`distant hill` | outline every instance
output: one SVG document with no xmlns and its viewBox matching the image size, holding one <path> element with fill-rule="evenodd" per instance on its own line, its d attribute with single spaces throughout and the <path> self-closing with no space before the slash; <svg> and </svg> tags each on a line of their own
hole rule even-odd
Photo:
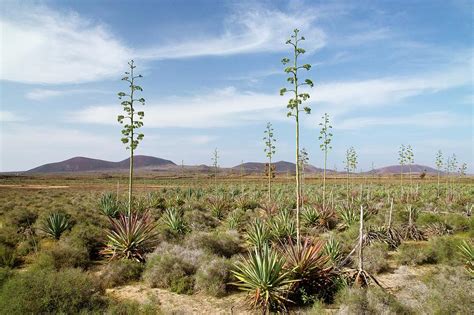
<svg viewBox="0 0 474 315">
<path fill-rule="evenodd" d="M 246 172 L 259 173 L 263 173 L 265 169 L 265 163 L 257 162 L 248 162 L 246 163 L 240 164 L 236 166 L 232 167 L 232 169 L 237 170 L 241 169 Z M 285 161 L 279 161 L 271 164 L 275 166 L 276 173 L 280 173 L 295 172 L 296 165 L 293 163 Z M 324 170 L 308 164 L 305 168 L 305 172 L 310 173 L 316 173 L 321 172 Z"/>
<path fill-rule="evenodd" d="M 126 171 L 129 167 L 129 158 L 118 162 L 114 162 L 84 157 L 75 157 L 64 161 L 45 164 L 27 171 L 26 173 L 51 173 L 109 171 Z M 181 172 L 182 168 L 181 165 L 176 165 L 173 161 L 150 156 L 138 155 L 134 157 L 134 166 L 137 171 L 158 171 Z M 242 170 L 247 173 L 263 173 L 265 168 L 266 163 L 258 162 L 248 162 L 229 168 L 220 168 L 221 171 L 238 171 Z M 381 175 L 390 174 L 399 174 L 401 169 L 401 165 L 393 165 L 375 169 L 364 174 L 377 174 Z M 295 173 L 295 163 L 284 161 L 273 162 L 277 173 Z M 202 164 L 203 165 L 188 165 L 182 166 L 187 171 L 207 173 L 211 171 L 214 167 Z M 411 173 L 421 173 L 425 170 L 427 174 L 436 174 L 437 170 L 431 167 L 422 165 L 415 164 L 411 166 Z M 307 165 L 304 171 L 308 174 L 321 173 L 323 170 L 312 165 Z M 409 165 L 403 166 L 403 173 L 409 173 Z M 327 173 L 334 173 L 333 170 L 328 169 Z"/>
<path fill-rule="evenodd" d="M 411 167 L 411 172 L 414 173 L 420 173 L 425 172 L 428 174 L 436 174 L 437 170 L 431 167 L 422 165 L 414 164 L 410 166 L 406 165 L 402 166 L 398 165 L 387 166 L 385 167 L 379 168 L 369 172 L 367 173 L 384 174 L 397 174 L 401 172 L 405 173 L 409 173 Z"/>
<path fill-rule="evenodd" d="M 27 171 L 29 173 L 46 173 L 69 172 L 87 172 L 98 171 L 123 170 L 128 169 L 130 163 L 129 158 L 119 162 L 114 162 L 84 157 L 75 157 L 64 161 L 53 163 L 45 164 Z M 134 165 L 136 169 L 144 168 L 163 167 L 167 167 L 176 166 L 176 164 L 172 161 L 149 156 L 138 155 L 134 157 Z"/>
</svg>

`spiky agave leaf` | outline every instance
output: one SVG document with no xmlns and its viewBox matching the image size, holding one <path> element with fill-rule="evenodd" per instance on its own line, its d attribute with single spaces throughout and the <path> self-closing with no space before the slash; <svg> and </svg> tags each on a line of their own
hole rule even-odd
<svg viewBox="0 0 474 315">
<path fill-rule="evenodd" d="M 333 264 L 338 264 L 342 259 L 342 252 L 340 242 L 335 239 L 334 237 L 330 237 L 328 241 L 325 243 L 324 250 L 325 254 L 330 258 Z"/>
<path fill-rule="evenodd" d="M 325 242 L 320 240 L 313 241 L 307 237 L 301 245 L 296 244 L 290 239 L 287 245 L 283 246 L 281 251 L 286 260 L 285 269 L 286 269 L 297 275 L 298 278 L 302 280 L 313 279 L 329 272 L 332 268 L 327 265 L 330 259 L 324 252 L 324 248 Z"/>
<path fill-rule="evenodd" d="M 62 233 L 68 229 L 71 225 L 68 219 L 65 214 L 59 213 L 52 213 L 49 217 L 45 219 L 40 227 L 40 230 L 52 237 L 56 239 L 59 239 Z"/>
<path fill-rule="evenodd" d="M 460 251 L 461 256 L 465 262 L 465 267 L 468 272 L 473 276 L 474 276 L 474 248 L 468 241 L 464 240 L 458 247 Z"/>
<path fill-rule="evenodd" d="M 119 212 L 120 205 L 115 194 L 108 192 L 110 193 L 104 193 L 101 197 L 99 201 L 99 209 L 102 214 L 108 217 L 113 218 L 117 217 L 117 216 Z"/>
<path fill-rule="evenodd" d="M 316 226 L 319 221 L 319 214 L 316 208 L 308 206 L 309 207 L 304 207 L 303 212 L 302 210 L 301 217 L 303 222 L 306 226 L 311 227 Z"/>
<path fill-rule="evenodd" d="M 266 244 L 260 251 L 256 247 L 247 258 L 243 258 L 235 263 L 235 268 L 232 272 L 238 282 L 232 283 L 241 290 L 249 293 L 250 303 L 252 307 L 260 307 L 265 312 L 271 309 L 285 309 L 287 303 L 291 302 L 287 297 L 291 283 L 298 281 L 290 278 L 290 273 L 284 269 L 285 259 L 279 256 L 278 253 L 270 249 Z"/>
<path fill-rule="evenodd" d="M 182 213 L 179 209 L 175 208 L 170 208 L 165 211 L 165 212 L 163 216 L 163 219 L 168 229 L 175 233 L 180 234 L 184 234 L 188 231 L 188 227 L 183 217 Z"/>
<path fill-rule="evenodd" d="M 129 259 L 136 260 L 141 262 L 145 260 L 145 254 L 153 249 L 156 242 L 157 233 L 155 231 L 156 224 L 152 220 L 149 212 L 143 213 L 133 213 L 128 216 L 121 213 L 117 219 L 110 218 L 110 220 L 112 227 L 106 234 L 107 240 L 106 247 L 100 252 L 104 255 L 110 257 L 110 259 Z"/>
<path fill-rule="evenodd" d="M 291 240 L 280 250 L 286 261 L 284 268 L 291 274 L 292 279 L 297 279 L 298 281 L 292 284 L 290 298 L 294 301 L 300 303 L 308 303 L 302 298 L 302 294 L 324 298 L 331 295 L 333 281 L 332 266 L 329 265 L 330 259 L 324 252 L 324 242 L 319 240 L 314 241 L 306 238 L 302 244 L 295 244 Z"/>
<path fill-rule="evenodd" d="M 253 247 L 258 250 L 261 250 L 269 241 L 271 236 L 270 231 L 266 224 L 261 220 L 257 218 L 250 226 L 246 234 L 246 238 L 247 244 Z"/>
<path fill-rule="evenodd" d="M 350 205 L 346 207 L 342 206 L 339 210 L 338 213 L 342 220 L 342 224 L 341 222 L 340 227 L 342 229 L 350 228 L 349 227 L 356 223 L 359 219 L 357 212 Z"/>
<path fill-rule="evenodd" d="M 291 215 L 289 210 L 284 210 L 279 212 L 276 216 L 272 217 L 270 221 L 270 231 L 273 240 L 279 242 L 286 241 L 288 238 L 293 239 L 296 237 L 296 228 L 295 223 Z"/>
</svg>

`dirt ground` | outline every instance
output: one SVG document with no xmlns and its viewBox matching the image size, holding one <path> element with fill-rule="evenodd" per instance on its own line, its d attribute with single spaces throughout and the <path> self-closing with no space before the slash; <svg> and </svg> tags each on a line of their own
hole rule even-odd
<svg viewBox="0 0 474 315">
<path fill-rule="evenodd" d="M 200 294 L 190 295 L 181 295 L 157 288 L 150 288 L 143 284 L 137 283 L 107 290 L 108 294 L 116 298 L 133 300 L 142 303 L 149 301 L 158 301 L 164 314 L 241 314 L 245 315 L 250 314 L 256 314 L 244 305 L 245 293 L 238 293 L 227 296 L 223 298 L 215 298 Z M 400 266 L 388 272 L 377 275 L 376 277 L 386 291 L 396 296 L 400 302 L 410 307 L 416 307 L 427 292 L 427 288 L 421 279 L 425 274 L 432 273 L 436 266 Z M 311 314 L 311 310 L 296 310 L 294 314 Z M 331 308 L 326 310 L 326 314 L 337 314 L 337 308 Z"/>
<path fill-rule="evenodd" d="M 116 298 L 133 300 L 142 303 L 149 301 L 153 301 L 159 303 L 162 311 L 166 314 L 221 314 L 256 314 L 247 309 L 244 303 L 245 293 L 237 293 L 221 298 L 216 298 L 204 295 L 205 294 L 184 295 L 177 294 L 163 289 L 155 288 L 150 288 L 143 284 L 137 283 L 138 284 L 128 285 L 107 290 L 107 293 Z"/>
</svg>

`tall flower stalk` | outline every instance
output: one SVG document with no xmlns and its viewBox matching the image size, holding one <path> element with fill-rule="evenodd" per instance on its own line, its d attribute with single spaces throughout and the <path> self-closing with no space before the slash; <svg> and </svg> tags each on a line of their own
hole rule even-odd
<svg viewBox="0 0 474 315">
<path fill-rule="evenodd" d="M 275 144 L 276 140 L 274 137 L 274 131 L 270 122 L 268 122 L 266 126 L 266 128 L 264 132 L 264 136 L 263 141 L 264 139 L 265 147 L 264 152 L 265 152 L 268 159 L 267 176 L 268 174 L 268 200 L 270 203 L 271 199 L 271 182 L 272 178 L 274 175 L 274 169 L 272 165 L 272 158 L 276 151 L 275 150 Z"/>
<path fill-rule="evenodd" d="M 404 166 L 406 163 L 406 149 L 405 145 L 402 144 L 398 152 L 399 156 L 400 172 L 400 197 L 402 200 L 403 196 L 403 172 Z"/>
<path fill-rule="evenodd" d="M 299 65 L 298 58 L 306 52 L 303 48 L 299 47 L 300 42 L 305 40 L 305 37 L 299 35 L 299 30 L 296 28 L 290 38 L 285 43 L 292 46 L 293 56 L 292 65 L 287 66 L 283 71 L 290 76 L 286 79 L 291 84 L 291 89 L 283 88 L 279 91 L 282 96 L 286 93 L 292 93 L 292 96 L 289 100 L 287 106 L 288 112 L 286 117 L 294 117 L 296 124 L 295 136 L 296 138 L 295 158 L 296 164 L 296 214 L 297 244 L 300 245 L 300 206 L 301 202 L 300 189 L 300 185 L 299 154 L 299 125 L 300 113 L 303 112 L 310 115 L 311 110 L 308 106 L 304 106 L 301 110 L 302 103 L 309 99 L 310 95 L 307 93 L 301 92 L 301 88 L 306 85 L 313 88 L 313 82 L 309 79 L 305 79 L 301 84 L 299 80 L 298 71 L 303 69 L 309 71 L 312 65 L 308 64 Z M 288 58 L 284 58 L 280 61 L 285 65 L 290 64 L 291 60 Z"/>
<path fill-rule="evenodd" d="M 411 194 L 413 189 L 412 172 L 412 166 L 414 163 L 414 154 L 411 145 L 409 145 L 406 147 L 405 158 L 408 165 L 409 171 L 410 190 L 410 192 Z"/>
<path fill-rule="evenodd" d="M 436 159 L 435 161 L 437 169 L 437 194 L 438 198 L 440 194 L 440 173 L 444 163 L 443 161 L 443 157 L 442 152 L 443 151 L 439 150 L 436 155 Z"/>
<path fill-rule="evenodd" d="M 357 155 L 353 147 L 350 147 L 350 148 L 346 150 L 346 160 L 344 161 L 347 178 L 347 204 L 349 204 L 349 183 L 350 173 L 354 172 L 356 170 L 357 166 Z"/>
<path fill-rule="evenodd" d="M 300 151 L 299 157 L 300 177 L 300 192 L 301 208 L 305 207 L 304 206 L 304 195 L 305 175 L 306 166 L 309 164 L 309 158 L 307 150 L 303 147 Z"/>
<path fill-rule="evenodd" d="M 135 83 L 137 78 L 142 78 L 142 75 L 135 75 L 134 70 L 136 67 L 133 60 L 128 63 L 130 70 L 125 72 L 125 76 L 121 79 L 129 83 L 130 92 L 128 94 L 124 92 L 118 92 L 119 100 L 126 99 L 121 102 L 125 115 L 119 115 L 117 119 L 120 124 L 124 124 L 122 131 L 122 136 L 121 142 L 127 145 L 127 150 L 130 150 L 129 179 L 128 204 L 128 216 L 130 216 L 132 209 L 133 171 L 134 171 L 134 153 L 139 143 L 144 137 L 143 133 L 138 133 L 135 131 L 143 126 L 142 120 L 144 116 L 144 111 L 136 111 L 134 106 L 137 102 L 143 105 L 145 104 L 145 98 L 136 98 L 136 93 L 143 91 L 142 87 Z"/>
<path fill-rule="evenodd" d="M 213 154 L 213 157 L 211 158 L 214 171 L 215 184 L 216 183 L 217 185 L 217 180 L 219 164 L 218 163 L 219 159 L 218 150 L 216 147 Z"/>
<path fill-rule="evenodd" d="M 325 207 L 326 195 L 326 179 L 327 163 L 328 151 L 332 149 L 331 142 L 333 134 L 331 132 L 332 127 L 329 122 L 329 116 L 326 112 L 322 117 L 322 122 L 318 124 L 321 127 L 319 139 L 321 142 L 320 147 L 324 154 L 323 178 L 323 207 Z"/>
</svg>

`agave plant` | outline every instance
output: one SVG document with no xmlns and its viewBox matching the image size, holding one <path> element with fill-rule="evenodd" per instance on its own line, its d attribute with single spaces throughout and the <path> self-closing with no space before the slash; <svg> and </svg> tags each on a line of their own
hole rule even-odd
<svg viewBox="0 0 474 315">
<path fill-rule="evenodd" d="M 469 243 L 465 240 L 458 247 L 460 251 L 461 256 L 465 262 L 465 267 L 468 272 L 473 276 L 474 276 L 474 247 Z"/>
<path fill-rule="evenodd" d="M 264 222 L 259 219 L 255 219 L 255 220 L 250 226 L 246 234 L 247 243 L 254 248 L 259 251 L 265 246 L 267 245 L 271 237 L 270 232 L 267 226 Z"/>
<path fill-rule="evenodd" d="M 227 218 L 227 225 L 229 229 L 233 230 L 237 230 L 241 222 L 241 211 L 240 213 L 239 209 L 233 210 L 235 211 L 230 212 Z"/>
<path fill-rule="evenodd" d="M 319 214 L 319 226 L 327 230 L 330 230 L 335 224 L 335 219 L 336 215 L 333 209 L 330 208 L 326 206 L 326 207 L 320 209 Z"/>
<path fill-rule="evenodd" d="M 350 206 L 344 207 L 344 206 L 339 209 L 338 213 L 342 220 L 342 222 L 339 227 L 343 229 L 348 228 L 358 221 L 358 216 L 356 212 Z"/>
<path fill-rule="evenodd" d="M 188 231 L 188 227 L 183 217 L 182 211 L 176 208 L 170 208 L 165 211 L 165 212 L 163 216 L 163 219 L 165 223 L 169 230 L 177 234 L 184 234 Z"/>
<path fill-rule="evenodd" d="M 275 214 L 276 213 L 278 209 L 278 204 L 267 200 L 259 204 L 259 209 L 263 210 L 263 211 L 267 216 L 271 216 Z"/>
<path fill-rule="evenodd" d="M 334 237 L 330 237 L 328 241 L 325 243 L 324 250 L 325 254 L 331 259 L 332 263 L 336 265 L 337 264 L 343 259 L 342 254 L 340 242 L 335 239 Z"/>
<path fill-rule="evenodd" d="M 45 219 L 40 227 L 40 231 L 41 230 L 48 235 L 58 240 L 63 232 L 70 228 L 71 225 L 66 215 L 65 215 L 61 213 L 52 213 L 49 217 Z"/>
<path fill-rule="evenodd" d="M 319 220 L 319 214 L 315 207 L 305 207 L 302 212 L 302 220 L 305 226 L 311 227 L 317 225 L 317 224 Z"/>
<path fill-rule="evenodd" d="M 292 284 L 291 293 L 292 300 L 305 303 L 307 299 L 303 299 L 302 292 L 306 296 L 316 296 L 320 298 L 326 297 L 328 294 L 327 290 L 332 287 L 332 268 L 328 264 L 330 260 L 329 256 L 325 255 L 324 250 L 324 241 L 312 241 L 307 237 L 302 244 L 294 244 L 291 238 L 288 244 L 282 247 L 281 251 L 282 255 L 285 259 L 285 264 L 284 268 L 291 274 L 292 279 L 299 280 Z"/>
<path fill-rule="evenodd" d="M 302 244 L 298 246 L 290 239 L 287 245 L 282 247 L 282 253 L 286 260 L 285 269 L 297 275 L 297 278 L 301 280 L 301 281 L 311 279 L 321 275 L 321 273 L 326 273 L 332 269 L 328 267 L 328 263 L 330 260 L 329 256 L 325 255 L 324 250 L 325 242 L 319 240 L 313 242 L 307 237 Z"/>
<path fill-rule="evenodd" d="M 267 314 L 272 309 L 286 309 L 286 304 L 291 302 L 287 297 L 289 293 L 290 285 L 296 281 L 290 278 L 290 272 L 284 269 L 285 262 L 283 258 L 265 244 L 260 251 L 256 247 L 248 258 L 243 258 L 235 263 L 235 268 L 232 272 L 238 282 L 232 283 L 241 290 L 248 292 L 251 306 L 262 310 L 263 314 Z"/>
<path fill-rule="evenodd" d="M 107 240 L 106 247 L 100 252 L 104 255 L 110 257 L 110 259 L 130 259 L 142 262 L 145 260 L 145 254 L 153 249 L 156 242 L 157 233 L 155 231 L 156 224 L 152 220 L 149 212 L 143 213 L 132 213 L 128 216 L 121 213 L 117 219 L 110 218 L 112 229 L 106 234 Z"/>
<path fill-rule="evenodd" d="M 227 209 L 229 205 L 228 200 L 223 196 L 213 196 L 208 199 L 208 202 L 210 210 L 212 215 L 219 220 L 223 219 L 224 215 L 224 213 Z"/>
<path fill-rule="evenodd" d="M 296 228 L 295 223 L 291 215 L 289 210 L 283 210 L 275 216 L 271 218 L 270 223 L 270 232 L 274 241 L 284 241 L 288 239 L 288 238 L 293 239 L 296 237 Z"/>
<path fill-rule="evenodd" d="M 102 214 L 110 218 L 114 218 L 118 216 L 119 210 L 119 203 L 117 199 L 117 196 L 113 193 L 108 192 L 102 195 L 99 201 L 99 209 Z"/>
</svg>

